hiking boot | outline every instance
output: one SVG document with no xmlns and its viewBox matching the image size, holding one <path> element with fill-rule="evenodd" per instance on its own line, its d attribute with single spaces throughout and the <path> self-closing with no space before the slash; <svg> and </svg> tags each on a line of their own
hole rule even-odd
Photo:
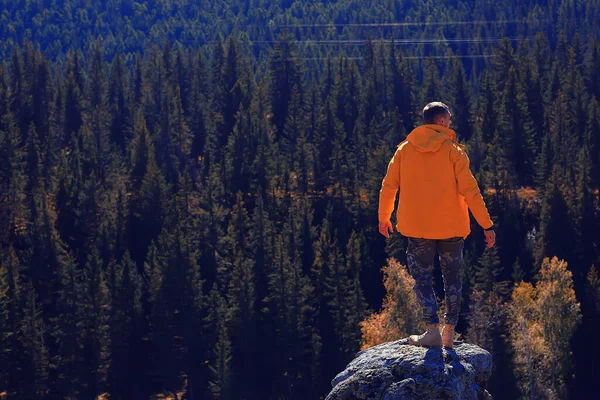
<svg viewBox="0 0 600 400">
<path fill-rule="evenodd" d="M 454 327 L 456 326 L 449 324 L 445 324 L 442 330 L 442 335 L 441 333 L 443 347 L 444 347 L 452 349 L 453 348 L 454 338 Z"/>
<path fill-rule="evenodd" d="M 408 340 L 409 344 L 418 346 L 439 348 L 442 347 L 442 338 L 439 329 L 438 324 L 428 324 L 426 332 L 420 335 L 411 335 Z"/>
</svg>

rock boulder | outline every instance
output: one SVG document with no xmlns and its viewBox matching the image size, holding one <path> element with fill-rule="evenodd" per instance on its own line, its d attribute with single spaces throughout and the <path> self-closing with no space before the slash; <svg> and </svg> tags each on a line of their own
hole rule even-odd
<svg viewBox="0 0 600 400">
<path fill-rule="evenodd" d="M 489 352 L 475 345 L 463 343 L 456 344 L 454 349 L 431 349 L 409 345 L 407 339 L 381 344 L 357 353 L 357 357 L 339 374 L 332 381 L 333 389 L 325 400 L 384 400 L 407 399 L 411 400 L 456 399 L 466 400 L 475 399 L 492 399 L 485 389 L 492 367 L 492 358 Z"/>
</svg>

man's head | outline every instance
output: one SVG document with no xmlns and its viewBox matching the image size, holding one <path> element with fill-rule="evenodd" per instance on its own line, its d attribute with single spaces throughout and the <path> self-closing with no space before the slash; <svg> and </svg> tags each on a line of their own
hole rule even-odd
<svg viewBox="0 0 600 400">
<path fill-rule="evenodd" d="M 449 107 L 445 104 L 441 102 L 431 102 L 424 107 L 423 112 L 423 119 L 425 124 L 435 124 L 443 126 L 449 129 L 451 122 L 451 113 Z"/>
</svg>

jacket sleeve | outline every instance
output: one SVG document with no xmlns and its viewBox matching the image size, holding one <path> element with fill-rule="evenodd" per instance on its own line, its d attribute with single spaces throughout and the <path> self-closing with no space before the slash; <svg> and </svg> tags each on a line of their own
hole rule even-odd
<svg viewBox="0 0 600 400">
<path fill-rule="evenodd" d="M 380 191 L 378 216 L 380 222 L 389 221 L 394 210 L 396 195 L 400 185 L 400 166 L 401 160 L 400 158 L 401 154 L 398 148 L 388 165 L 387 172 L 382 182 L 382 186 Z"/>
<path fill-rule="evenodd" d="M 493 226 L 493 224 L 476 180 L 470 170 L 470 162 L 466 153 L 460 149 L 455 149 L 454 156 L 454 163 L 455 175 L 458 187 L 458 192 L 464 197 L 467 204 L 473 215 L 478 223 L 482 228 L 487 229 Z"/>
</svg>

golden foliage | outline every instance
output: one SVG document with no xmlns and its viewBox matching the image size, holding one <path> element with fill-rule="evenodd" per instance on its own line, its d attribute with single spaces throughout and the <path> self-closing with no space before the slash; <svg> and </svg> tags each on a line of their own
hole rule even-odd
<svg viewBox="0 0 600 400">
<path fill-rule="evenodd" d="M 516 286 L 512 294 L 509 309 L 509 319 L 510 339 L 514 352 L 514 358 L 523 393 L 526 397 L 545 398 L 561 397 L 564 390 L 564 380 L 571 366 L 570 340 L 581 317 L 579 304 L 576 299 L 571 273 L 567 268 L 567 262 L 555 258 L 544 258 L 540 272 L 541 279 L 534 288 L 530 283 L 522 282 Z"/>
<path fill-rule="evenodd" d="M 516 193 L 519 200 L 529 202 L 535 200 L 537 194 L 536 190 L 528 186 L 526 187 L 522 187 L 516 190 Z M 494 196 L 496 193 L 496 189 L 492 188 L 489 188 L 485 190 L 485 192 L 488 196 Z"/>
<path fill-rule="evenodd" d="M 405 267 L 393 258 L 388 260 L 388 264 L 382 270 L 384 277 L 384 284 L 387 293 L 380 312 L 371 315 L 364 321 L 360 323 L 362 333 L 361 350 L 383 343 L 399 339 L 424 328 L 421 319 L 421 308 L 413 288 L 415 282 Z"/>
</svg>

